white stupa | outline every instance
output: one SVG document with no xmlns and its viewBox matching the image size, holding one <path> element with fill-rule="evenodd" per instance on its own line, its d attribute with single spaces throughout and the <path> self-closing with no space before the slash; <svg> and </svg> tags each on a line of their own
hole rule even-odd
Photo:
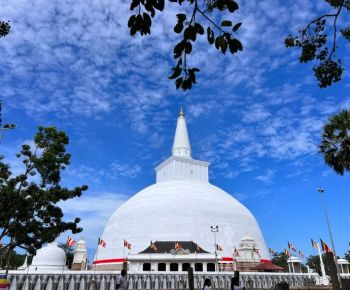
<svg viewBox="0 0 350 290">
<path fill-rule="evenodd" d="M 150 241 L 193 241 L 206 251 L 213 253 L 215 250 L 213 233 L 210 226 L 218 226 L 219 230 L 216 234 L 217 243 L 223 250 L 218 252 L 220 259 L 232 259 L 234 247 L 238 248 L 241 239 L 247 235 L 251 237 L 259 251 L 260 259 L 269 259 L 268 253 L 265 242 L 259 227 L 254 217 L 250 211 L 232 196 L 221 189 L 209 183 L 208 172 L 209 163 L 192 159 L 189 139 L 184 115 L 181 111 L 177 124 L 172 151 L 172 156 L 156 167 L 156 183 L 140 191 L 132 197 L 115 211 L 108 221 L 101 238 L 106 243 L 106 247 L 99 246 L 94 259 L 95 268 L 111 269 L 120 267 L 120 263 L 124 261 L 128 254 L 136 254 L 142 251 L 150 245 Z M 132 245 L 130 251 L 123 246 L 124 239 Z"/>
<path fill-rule="evenodd" d="M 29 267 L 30 272 L 38 271 L 42 272 L 59 271 L 67 270 L 66 261 L 66 254 L 64 250 L 58 246 L 56 242 L 53 242 L 42 248 L 38 250 L 36 254 L 33 258 L 31 265 Z"/>
</svg>

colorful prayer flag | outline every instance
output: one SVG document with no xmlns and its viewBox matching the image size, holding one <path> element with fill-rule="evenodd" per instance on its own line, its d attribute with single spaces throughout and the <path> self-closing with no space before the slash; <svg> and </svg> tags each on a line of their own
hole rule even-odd
<svg viewBox="0 0 350 290">
<path fill-rule="evenodd" d="M 296 252 L 296 250 L 292 243 L 288 242 L 288 248 L 293 251 Z"/>
<path fill-rule="evenodd" d="M 285 249 L 284 251 L 285 255 L 290 256 L 291 256 L 291 254 L 289 250 Z"/>
<path fill-rule="evenodd" d="M 131 248 L 131 244 L 126 241 L 125 239 L 124 241 L 124 247 L 126 247 L 129 251 Z"/>
<path fill-rule="evenodd" d="M 155 242 L 154 244 L 151 240 L 151 246 L 150 247 L 153 251 L 157 251 L 157 246 L 156 248 Z"/>
<path fill-rule="evenodd" d="M 269 251 L 271 255 L 273 255 L 277 253 L 271 248 L 269 248 Z"/>
<path fill-rule="evenodd" d="M 311 239 L 311 243 L 313 248 L 318 248 L 318 246 L 316 242 L 314 241 L 312 240 L 314 239 Z"/>
<path fill-rule="evenodd" d="M 234 252 L 233 256 L 237 256 L 235 257 L 239 256 L 239 253 L 237 249 L 236 248 L 235 246 L 234 248 Z"/>
<path fill-rule="evenodd" d="M 223 251 L 222 247 L 220 245 L 216 244 L 216 250 L 219 251 Z"/>
<path fill-rule="evenodd" d="M 0 288 L 1 290 L 8 289 L 9 283 L 8 278 L 7 280 L 7 275 L 5 274 L 0 274 Z"/>
<path fill-rule="evenodd" d="M 304 256 L 304 255 L 299 249 L 299 255 L 302 259 Z"/>
<path fill-rule="evenodd" d="M 99 238 L 98 241 L 98 245 L 101 245 L 102 247 L 106 247 L 106 245 L 105 241 Z"/>
<path fill-rule="evenodd" d="M 68 242 L 66 242 L 68 247 L 71 247 L 75 245 L 76 243 L 75 239 L 74 241 L 70 236 L 68 236 L 67 241 Z"/>
<path fill-rule="evenodd" d="M 258 249 L 253 246 L 253 252 L 254 252 L 260 256 L 259 251 Z"/>
<path fill-rule="evenodd" d="M 322 239 L 320 239 L 322 247 L 322 249 L 325 253 L 329 253 L 332 252 L 333 254 L 333 252 L 328 246 Z"/>
<path fill-rule="evenodd" d="M 175 245 L 175 250 L 178 251 L 178 250 L 182 249 L 182 245 L 180 243 L 176 242 Z"/>
</svg>

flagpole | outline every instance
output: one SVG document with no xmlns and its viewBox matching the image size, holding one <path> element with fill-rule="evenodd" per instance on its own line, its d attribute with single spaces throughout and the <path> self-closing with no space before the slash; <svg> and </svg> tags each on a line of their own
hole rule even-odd
<svg viewBox="0 0 350 290">
<path fill-rule="evenodd" d="M 337 262 L 337 257 L 334 243 L 333 239 L 330 225 L 326 208 L 324 200 L 324 194 L 325 190 L 321 188 L 319 188 L 317 189 L 320 194 L 321 198 L 321 202 L 323 206 L 325 217 L 329 233 L 331 242 L 332 245 L 334 258 L 337 272 L 338 279 L 340 284 L 340 288 L 342 288 L 342 284 L 340 275 L 339 266 Z"/>
<path fill-rule="evenodd" d="M 217 273 L 218 271 L 218 266 L 217 251 L 216 233 L 217 232 L 219 231 L 219 227 L 217 224 L 216 226 L 212 226 L 210 227 L 212 232 L 214 233 L 215 249 L 215 254 L 216 268 Z"/>
<path fill-rule="evenodd" d="M 98 244 L 96 252 L 96 257 L 95 255 L 96 262 L 98 259 L 99 245 L 99 241 Z M 96 263 L 94 263 L 94 269 L 96 272 Z M 99 240 L 100 242 L 100 239 Z"/>
<path fill-rule="evenodd" d="M 316 243 L 320 259 L 320 263 L 322 276 L 323 279 L 326 279 L 326 276 L 325 269 L 322 257 L 320 246 L 318 243 Z"/>
</svg>

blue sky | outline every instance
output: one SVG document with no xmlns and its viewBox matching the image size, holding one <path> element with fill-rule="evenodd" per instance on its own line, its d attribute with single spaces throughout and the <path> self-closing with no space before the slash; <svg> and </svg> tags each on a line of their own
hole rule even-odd
<svg viewBox="0 0 350 290">
<path fill-rule="evenodd" d="M 307 255 L 313 254 L 309 239 L 321 238 L 330 243 L 317 189 L 318 185 L 326 189 L 326 201 L 338 256 L 349 250 L 350 232 L 349 206 L 350 202 L 349 175 L 338 176 L 325 166 L 321 155 L 317 153 L 321 129 L 328 117 L 343 108 L 350 108 L 349 70 L 345 71 L 343 80 L 330 88 L 320 90 L 311 72 L 311 66 L 297 63 L 298 50 L 285 49 L 283 39 L 315 16 L 331 9 L 321 1 L 302 0 L 292 1 L 240 1 L 240 11 L 232 17 L 234 22 L 244 22 L 238 35 L 244 46 L 244 51 L 233 56 L 223 55 L 207 44 L 205 38 L 199 40 L 190 59 L 190 64 L 201 68 L 196 86 L 189 92 L 176 91 L 173 82 L 167 79 L 172 65 L 172 49 L 178 38 L 172 31 L 178 9 L 177 5 L 166 3 L 166 12 L 154 19 L 151 37 L 129 37 L 127 21 L 130 15 L 128 0 L 33 0 L 0 1 L 0 19 L 9 19 L 12 24 L 11 34 L 0 40 L 1 98 L 4 104 L 3 121 L 16 123 L 19 128 L 5 134 L 0 150 L 17 173 L 22 169 L 14 156 L 22 144 L 30 141 L 39 125 L 53 125 L 67 132 L 70 138 L 69 151 L 72 155 L 71 165 L 64 175 L 64 184 L 71 186 L 87 184 L 90 190 L 81 198 L 62 204 L 67 217 L 81 216 L 84 232 L 74 237 L 87 239 L 91 257 L 97 240 L 109 216 L 123 202 L 138 191 L 155 181 L 154 167 L 170 155 L 179 107 L 184 107 L 194 158 L 211 162 L 210 170 L 211 182 L 233 195 L 253 212 L 263 232 L 267 245 L 281 252 L 290 241 Z M 349 43 L 340 42 L 339 56 L 343 57 L 344 66 L 349 68 Z M 66 234 L 60 237 L 61 242 L 66 239 Z"/>
</svg>

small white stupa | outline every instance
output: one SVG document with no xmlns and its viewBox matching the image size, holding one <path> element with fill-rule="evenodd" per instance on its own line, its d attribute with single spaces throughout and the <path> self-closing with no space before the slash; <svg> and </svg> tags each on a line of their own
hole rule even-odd
<svg viewBox="0 0 350 290">
<path fill-rule="evenodd" d="M 66 254 L 63 249 L 59 248 L 56 242 L 53 242 L 42 248 L 38 250 L 36 254 L 33 258 L 32 263 L 29 267 L 29 272 L 39 271 L 43 272 L 54 271 L 60 271 L 67 270 L 66 261 Z"/>
<path fill-rule="evenodd" d="M 72 264 L 71 270 L 86 270 L 87 262 L 87 249 L 85 239 L 84 241 L 81 237 L 80 240 L 77 242 L 75 251 L 74 252 L 74 256 Z"/>
</svg>

